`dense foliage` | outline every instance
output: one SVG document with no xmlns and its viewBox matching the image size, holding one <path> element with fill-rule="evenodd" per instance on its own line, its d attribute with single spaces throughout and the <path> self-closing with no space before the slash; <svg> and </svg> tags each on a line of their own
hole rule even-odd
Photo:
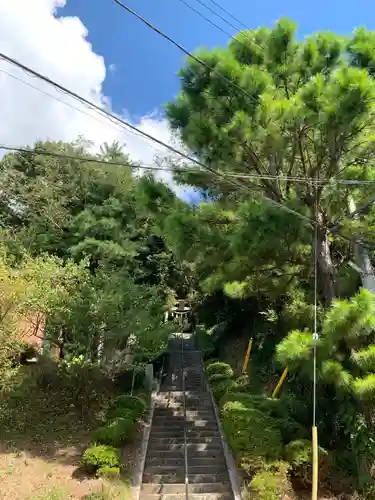
<svg viewBox="0 0 375 500">
<path fill-rule="evenodd" d="M 189 57 L 180 73 L 181 91 L 175 100 L 167 106 L 167 115 L 172 127 L 201 162 L 224 175 L 220 177 L 189 164 L 189 171 L 176 173 L 176 180 L 201 190 L 202 200 L 198 207 L 181 206 L 166 218 L 165 227 L 168 241 L 178 257 L 194 263 L 203 297 L 199 310 L 206 305 L 217 322 L 226 320 L 227 332 L 221 340 L 214 339 L 211 355 L 228 357 L 242 331 L 255 337 L 248 383 L 240 384 L 227 368 L 208 368 L 207 373 L 215 397 L 221 401 L 223 424 L 232 448 L 242 464 L 247 453 L 251 457 L 244 466 L 252 478 L 250 488 L 252 497 L 267 499 L 290 495 L 288 478 L 296 478 L 305 485 L 312 479 L 309 467 L 312 414 L 313 332 L 315 311 L 317 316 L 318 424 L 321 446 L 327 450 L 332 474 L 337 474 L 342 488 L 359 488 L 361 497 L 373 498 L 372 477 L 375 460 L 373 439 L 374 349 L 374 296 L 360 288 L 361 276 L 349 263 L 353 261 L 364 270 L 363 283 L 372 285 L 374 208 L 371 203 L 373 174 L 375 92 L 374 67 L 375 39 L 373 33 L 359 27 L 349 38 L 323 32 L 301 39 L 296 34 L 296 26 L 289 19 L 281 19 L 274 27 L 241 32 L 225 48 L 201 49 L 196 55 L 205 65 Z M 268 399 L 285 365 L 289 368 L 288 380 L 275 404 Z M 256 450 L 257 438 L 265 429 L 269 429 L 273 439 L 263 438 Z M 355 206 L 367 205 L 356 217 L 350 215 Z M 317 302 L 314 306 L 314 280 L 317 275 Z M 335 487 L 322 474 L 321 484 Z M 278 449 L 276 456 L 268 457 L 268 441 L 272 452 Z M 212 325 L 203 313 L 207 328 Z M 222 400 L 236 393 L 234 400 Z"/>
<path fill-rule="evenodd" d="M 356 217 L 350 215 L 353 205 L 361 206 L 370 200 L 374 178 L 375 34 L 360 28 L 347 38 L 322 32 L 301 40 L 292 21 L 283 18 L 273 27 L 241 32 L 225 47 L 197 52 L 205 66 L 190 58 L 180 72 L 181 92 L 167 108 L 168 120 L 185 145 L 200 161 L 224 175 L 223 179 L 199 168 L 175 174 L 175 181 L 201 190 L 201 202 L 193 207 L 179 200 L 170 188 L 147 174 L 143 176 L 118 144 L 104 145 L 99 154 L 92 153 L 92 145 L 81 138 L 73 143 L 47 142 L 36 144 L 37 152 L 9 153 L 0 160 L 0 196 L 0 390 L 9 390 L 16 357 L 22 348 L 21 325 L 25 318 L 43 317 L 47 344 L 60 346 L 62 361 L 35 372 L 39 387 L 78 387 L 79 408 L 88 397 L 81 384 L 103 376 L 124 393 L 141 388 L 145 376 L 142 364 L 154 358 L 164 347 L 171 328 L 163 322 L 163 314 L 178 296 L 191 299 L 201 327 L 197 328 L 197 343 L 205 359 L 218 358 L 206 368 L 207 378 L 220 408 L 225 434 L 249 483 L 250 496 L 262 500 L 293 497 L 293 486 L 311 487 L 312 359 L 314 346 L 317 354 L 317 422 L 321 447 L 321 484 L 334 490 L 338 483 L 350 491 L 360 490 L 361 498 L 373 498 L 375 369 L 375 303 L 373 294 L 361 288 L 361 276 L 349 263 L 353 260 L 361 267 L 368 256 L 367 285 L 372 280 L 375 210 L 371 203 Z M 117 447 L 131 438 L 148 405 L 137 396 L 125 394 L 114 400 L 102 424 L 91 435 L 95 443 L 84 460 L 102 474 L 118 474 Z M 241 365 L 250 334 L 254 340 L 249 370 L 245 375 L 219 358 L 233 355 Z M 277 400 L 269 397 L 284 367 L 290 372 Z M 315 275 L 317 279 L 317 304 L 315 299 Z M 163 159 L 173 166 L 175 158 Z"/>
<path fill-rule="evenodd" d="M 20 269 L 25 269 L 29 297 L 28 306 L 46 317 L 46 335 L 51 342 L 60 344 L 64 356 L 83 354 L 92 361 L 99 355 L 114 361 L 114 353 L 123 351 L 130 336 L 136 339 L 133 354 L 141 350 L 145 359 L 152 357 L 162 346 L 169 332 L 162 322 L 164 311 L 177 294 L 189 294 L 191 287 L 191 273 L 183 262 L 179 263 L 164 242 L 159 230 L 164 212 L 172 209 L 179 202 L 168 187 L 149 176 L 138 177 L 133 174 L 136 168 L 116 145 L 105 147 L 100 155 L 94 156 L 89 153 L 89 145 L 81 139 L 74 143 L 39 143 L 35 146 L 41 153 L 18 153 L 6 155 L 1 161 L 0 168 L 1 182 L 9 188 L 1 193 L 1 207 L 0 216 L 2 229 L 4 273 L 8 274 L 8 268 Z M 10 288 L 14 309 L 22 306 L 13 300 L 22 284 L 21 277 Z M 60 156 L 42 155 L 44 151 Z M 32 291 L 31 284 L 39 290 Z"/>
</svg>

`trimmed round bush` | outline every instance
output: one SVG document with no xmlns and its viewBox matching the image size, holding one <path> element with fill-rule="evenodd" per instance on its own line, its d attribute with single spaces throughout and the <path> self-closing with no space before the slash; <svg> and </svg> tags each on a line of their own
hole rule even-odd
<svg viewBox="0 0 375 500">
<path fill-rule="evenodd" d="M 216 401 L 219 401 L 223 396 L 225 394 L 230 391 L 235 390 L 236 386 L 235 382 L 231 379 L 221 379 L 214 381 L 211 385 L 211 389 L 214 397 Z"/>
<path fill-rule="evenodd" d="M 229 379 L 232 379 L 232 377 L 225 374 L 215 373 L 209 376 L 208 377 L 208 381 L 211 383 L 218 381 Z"/>
<path fill-rule="evenodd" d="M 105 467 L 101 467 L 97 470 L 96 475 L 99 477 L 103 477 L 109 479 L 114 479 L 119 477 L 120 473 L 120 467 L 115 467 L 103 466 Z"/>
<path fill-rule="evenodd" d="M 241 403 L 246 407 L 251 408 L 256 406 L 256 398 L 258 397 L 249 394 L 238 392 L 232 392 L 224 395 L 223 396 L 220 401 L 221 406 L 228 402 L 237 402 L 237 401 Z"/>
<path fill-rule="evenodd" d="M 140 397 L 124 394 L 116 397 L 112 404 L 110 408 L 111 410 L 115 408 L 125 408 L 132 409 L 130 410 L 140 418 L 147 410 L 148 406 L 144 399 Z"/>
<path fill-rule="evenodd" d="M 283 462 L 278 462 L 278 467 L 270 467 L 255 474 L 249 486 L 250 499 L 259 500 L 279 500 L 284 497 L 292 498 L 288 495 L 292 493 L 292 488 L 288 478 L 288 465 Z"/>
<path fill-rule="evenodd" d="M 221 375 L 221 378 L 229 378 L 233 377 L 234 373 L 230 365 L 226 363 L 222 362 L 216 362 L 209 364 L 206 368 L 206 373 L 209 380 L 215 380 L 211 377 Z"/>
<path fill-rule="evenodd" d="M 133 410 L 133 409 L 121 407 L 114 407 L 108 409 L 106 416 L 107 421 L 112 420 L 119 418 L 125 418 L 134 422 L 138 421 L 138 412 Z"/>
<path fill-rule="evenodd" d="M 286 458 L 292 467 L 292 475 L 299 478 L 305 486 L 309 486 L 311 484 L 312 476 L 312 454 L 313 454 L 311 441 L 306 439 L 299 439 L 290 442 L 285 447 L 285 454 Z M 324 481 L 327 475 L 328 463 L 328 454 L 326 450 L 320 447 L 319 448 L 319 477 Z"/>
<path fill-rule="evenodd" d="M 120 467 L 120 461 L 119 454 L 116 448 L 102 444 L 98 445 L 92 446 L 86 449 L 81 460 L 81 465 L 89 472 L 93 473 L 98 469 L 102 467 Z"/>
<path fill-rule="evenodd" d="M 127 418 L 119 417 L 110 421 L 104 426 L 100 427 L 93 432 L 93 440 L 97 443 L 115 446 L 117 447 L 121 445 L 124 441 L 131 439 L 134 435 L 136 430 L 136 426 L 133 420 Z"/>
<path fill-rule="evenodd" d="M 228 401 L 222 407 L 221 411 L 223 428 L 227 438 L 229 446 L 231 447 L 239 463 L 248 464 L 249 469 L 247 472 L 251 475 L 258 470 L 252 470 L 252 464 L 277 460 L 282 456 L 282 438 L 276 422 L 273 418 L 252 407 L 249 407 L 239 401 Z"/>
</svg>

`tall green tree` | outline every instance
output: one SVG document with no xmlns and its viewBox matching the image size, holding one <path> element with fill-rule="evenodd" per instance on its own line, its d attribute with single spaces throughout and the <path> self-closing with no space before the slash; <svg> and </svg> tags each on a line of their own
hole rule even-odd
<svg viewBox="0 0 375 500">
<path fill-rule="evenodd" d="M 245 193 L 222 180 L 207 173 L 184 175 L 181 180 L 205 190 L 219 203 L 235 199 L 261 199 L 265 197 L 288 206 L 316 220 L 319 225 L 317 245 L 318 263 L 322 297 L 328 305 L 337 294 L 336 273 L 341 251 L 336 254 L 337 243 L 331 244 L 328 228 L 337 217 L 347 214 L 347 200 L 350 190 L 336 188 L 335 180 L 347 177 L 371 178 L 370 164 L 374 150 L 374 112 L 375 84 L 373 80 L 375 42 L 373 33 L 360 28 L 348 39 L 324 31 L 308 37 L 301 41 L 296 38 L 296 25 L 288 19 L 281 19 L 272 30 L 267 28 L 241 32 L 224 48 L 199 50 L 196 54 L 207 66 L 189 58 L 180 73 L 181 90 L 175 102 L 168 104 L 167 113 L 172 128 L 178 132 L 186 145 L 202 162 L 220 172 L 230 174 L 248 174 L 256 177 L 236 180 L 251 193 Z M 353 193 L 358 199 L 364 196 L 362 192 Z"/>
</svg>

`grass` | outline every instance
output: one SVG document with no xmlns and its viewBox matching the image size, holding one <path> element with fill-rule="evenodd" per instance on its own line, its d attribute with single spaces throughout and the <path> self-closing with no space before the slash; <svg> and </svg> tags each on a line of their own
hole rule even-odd
<svg viewBox="0 0 375 500">
<path fill-rule="evenodd" d="M 111 483 L 103 483 L 98 487 L 90 492 L 82 496 L 80 500 L 131 500 L 131 489 L 130 484 L 118 482 L 113 482 Z M 72 497 L 63 489 L 54 487 L 50 489 L 47 489 L 39 494 L 27 498 L 27 500 L 70 500 Z"/>
<path fill-rule="evenodd" d="M 43 492 L 40 495 L 31 497 L 27 500 L 64 500 L 68 498 L 66 492 L 59 488 L 54 488 L 47 490 Z"/>
</svg>

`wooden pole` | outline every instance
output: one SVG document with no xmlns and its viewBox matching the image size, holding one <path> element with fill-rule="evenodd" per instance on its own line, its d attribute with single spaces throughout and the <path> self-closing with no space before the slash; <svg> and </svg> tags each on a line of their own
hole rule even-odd
<svg viewBox="0 0 375 500">
<path fill-rule="evenodd" d="M 318 440 L 317 427 L 313 425 L 312 430 L 312 444 L 313 460 L 312 479 L 312 500 L 317 500 L 318 496 Z"/>
<path fill-rule="evenodd" d="M 253 342 L 253 338 L 251 337 L 249 341 L 247 351 L 245 357 L 243 366 L 242 371 L 244 373 L 246 373 L 248 365 L 250 358 L 251 351 Z"/>
<path fill-rule="evenodd" d="M 277 395 L 288 373 L 288 367 L 286 367 L 283 372 L 279 381 L 272 394 L 272 398 L 275 398 Z"/>
</svg>

